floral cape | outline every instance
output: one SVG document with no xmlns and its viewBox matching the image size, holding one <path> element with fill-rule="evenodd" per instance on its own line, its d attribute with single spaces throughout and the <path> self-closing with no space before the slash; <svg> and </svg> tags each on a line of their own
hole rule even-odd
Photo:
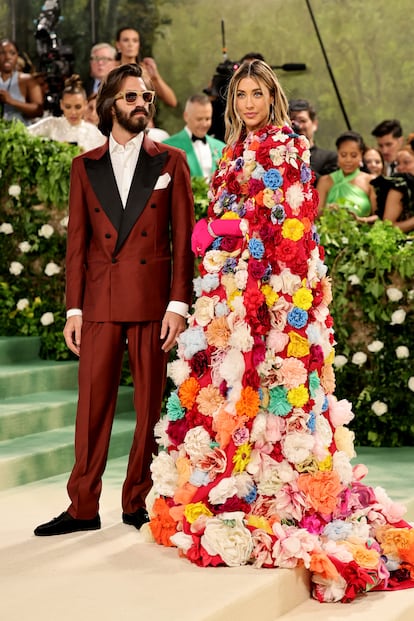
<svg viewBox="0 0 414 621">
<path fill-rule="evenodd" d="M 314 223 L 319 198 L 312 184 L 309 143 L 287 127 L 265 127 L 225 150 L 209 191 L 208 220 L 239 219 L 242 236 L 217 236 L 203 256 L 195 283 L 196 300 L 186 329 L 179 337 L 178 358 L 169 364 L 169 375 L 177 387 L 168 398 L 166 415 L 155 427 L 160 450 L 151 467 L 156 497 L 151 510 L 150 530 L 158 543 L 177 546 L 188 559 L 200 565 L 244 565 L 291 568 L 303 565 L 311 571 L 313 596 L 321 601 L 351 601 L 359 592 L 414 585 L 414 531 L 401 519 L 405 509 L 390 500 L 382 488 L 373 489 L 360 482 L 367 472 L 365 466 L 352 466 L 353 434 L 346 426 L 353 418 L 350 402 L 334 397 L 334 331 L 329 309 L 331 287 Z"/>
</svg>

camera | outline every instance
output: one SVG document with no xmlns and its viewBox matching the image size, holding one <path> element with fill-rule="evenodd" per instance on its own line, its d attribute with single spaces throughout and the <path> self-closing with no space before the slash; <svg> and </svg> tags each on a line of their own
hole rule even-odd
<svg viewBox="0 0 414 621">
<path fill-rule="evenodd" d="M 226 59 L 217 66 L 209 86 L 202 91 L 211 98 L 213 110 L 212 123 L 209 132 L 210 134 L 223 141 L 225 132 L 224 117 L 224 113 L 226 104 L 227 88 L 232 76 L 241 64 L 237 61 L 233 61 Z"/>
<path fill-rule="evenodd" d="M 37 21 L 37 25 L 36 29 L 35 38 L 41 41 L 48 41 L 53 35 L 56 39 L 54 28 L 60 17 L 60 9 L 59 0 L 46 0 L 41 9 L 41 11 Z"/>
<path fill-rule="evenodd" d="M 241 63 L 229 60 L 225 60 L 217 66 L 210 85 L 202 92 L 212 97 L 222 97 L 225 101 L 227 86 L 233 74 L 241 64 Z"/>
<path fill-rule="evenodd" d="M 59 0 L 46 0 L 43 5 L 36 24 L 35 36 L 37 43 L 37 51 L 39 58 L 39 73 L 43 74 L 47 83 L 47 91 L 44 101 L 44 109 L 52 111 L 53 116 L 59 116 L 61 112 L 59 103 L 61 94 L 63 90 L 65 79 L 73 74 L 74 62 L 74 57 L 71 46 L 61 44 L 57 36 L 55 29 L 60 17 L 60 7 Z"/>
</svg>

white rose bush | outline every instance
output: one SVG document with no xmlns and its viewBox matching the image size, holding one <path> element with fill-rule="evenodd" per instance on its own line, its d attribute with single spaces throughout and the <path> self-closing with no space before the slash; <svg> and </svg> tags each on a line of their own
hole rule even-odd
<svg viewBox="0 0 414 621">
<path fill-rule="evenodd" d="M 331 306 L 336 338 L 335 354 L 336 393 L 338 397 L 352 400 L 355 417 L 349 426 L 355 433 L 357 444 L 364 446 L 398 446 L 414 444 L 414 359 L 414 294 L 414 238 L 386 222 L 377 221 L 374 225 L 359 224 L 343 209 L 325 211 L 319 222 L 319 233 L 326 252 L 326 258 L 333 287 L 333 301 Z M 344 236 L 348 239 L 347 245 L 340 242 Z"/>
<path fill-rule="evenodd" d="M 22 124 L 0 121 L 2 140 L 0 144 L 0 252 L 2 259 L 0 266 L 0 336 L 39 336 L 41 340 L 41 355 L 46 358 L 67 359 L 71 357 L 64 342 L 62 331 L 65 320 L 64 295 L 64 261 L 67 227 L 67 210 L 70 168 L 73 157 L 80 152 L 77 147 L 29 136 Z"/>
</svg>

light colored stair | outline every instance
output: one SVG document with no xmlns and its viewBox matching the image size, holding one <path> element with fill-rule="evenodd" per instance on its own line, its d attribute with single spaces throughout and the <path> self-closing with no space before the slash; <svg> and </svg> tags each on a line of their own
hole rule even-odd
<svg viewBox="0 0 414 621">
<path fill-rule="evenodd" d="M 59 362 L 40 360 L 38 356 L 40 341 L 35 337 L 0 337 L 0 490 L 47 478 L 70 470 L 73 464 L 74 427 L 77 399 L 77 361 Z M 129 454 L 135 422 L 132 400 L 133 388 L 120 386 L 116 413 L 111 440 L 109 459 Z"/>
</svg>

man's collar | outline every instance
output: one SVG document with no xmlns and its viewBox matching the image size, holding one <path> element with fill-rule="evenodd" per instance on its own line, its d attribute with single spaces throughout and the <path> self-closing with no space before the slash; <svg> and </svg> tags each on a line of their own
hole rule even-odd
<svg viewBox="0 0 414 621">
<path fill-rule="evenodd" d="M 201 140 L 205 145 L 206 143 L 206 136 L 205 136 L 202 138 L 198 137 L 193 134 L 192 133 L 188 127 L 189 126 L 185 126 L 185 130 L 189 136 L 190 139 L 194 142 L 198 140 Z"/>
<path fill-rule="evenodd" d="M 142 131 L 132 138 L 124 145 L 120 145 L 114 138 L 111 131 L 109 138 L 109 150 L 111 154 L 115 152 L 122 152 L 128 148 L 133 148 L 140 151 L 142 144 L 144 136 L 144 132 Z"/>
</svg>

